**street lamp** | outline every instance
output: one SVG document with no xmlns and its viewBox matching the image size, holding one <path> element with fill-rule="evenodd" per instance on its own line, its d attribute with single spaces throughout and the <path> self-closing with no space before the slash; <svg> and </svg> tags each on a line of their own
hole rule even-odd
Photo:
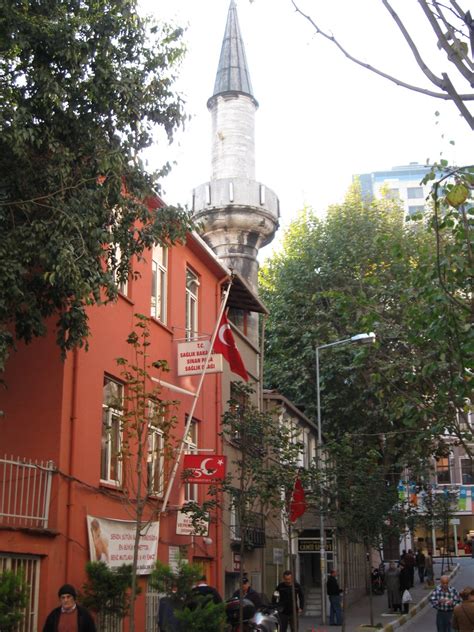
<svg viewBox="0 0 474 632">
<path fill-rule="evenodd" d="M 376 336 L 374 332 L 357 334 L 349 338 L 337 341 L 316 347 L 315 351 L 316 357 L 316 381 L 317 403 L 317 419 L 318 441 L 318 464 L 320 468 L 323 464 L 321 411 L 320 400 L 320 383 L 319 354 L 321 350 L 331 347 L 349 344 L 374 344 Z M 327 614 L 326 610 L 326 543 L 323 504 L 323 493 L 321 487 L 320 532 L 320 558 L 321 588 L 322 624 L 326 625 Z"/>
</svg>

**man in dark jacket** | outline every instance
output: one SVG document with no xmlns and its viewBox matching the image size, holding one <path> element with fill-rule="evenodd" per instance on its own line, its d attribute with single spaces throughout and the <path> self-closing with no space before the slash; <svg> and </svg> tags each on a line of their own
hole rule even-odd
<svg viewBox="0 0 474 632">
<path fill-rule="evenodd" d="M 336 625 L 338 626 L 342 625 L 342 614 L 340 596 L 343 591 L 339 587 L 337 579 L 337 571 L 333 568 L 327 580 L 327 592 L 330 603 L 330 614 L 329 625 L 333 626 Z"/>
<path fill-rule="evenodd" d="M 293 578 L 290 570 L 286 570 L 283 574 L 283 580 L 276 588 L 272 598 L 272 603 L 277 603 L 278 607 L 281 625 L 281 632 L 286 632 L 289 624 L 292 632 L 295 632 L 296 628 L 293 616 L 293 601 L 292 597 L 293 591 Z M 295 581 L 294 586 L 296 602 L 296 614 L 302 614 L 304 607 L 304 596 L 300 584 Z"/>
<path fill-rule="evenodd" d="M 58 594 L 61 605 L 53 610 L 48 616 L 43 628 L 43 632 L 58 632 L 60 624 L 63 629 L 77 630 L 77 632 L 96 632 L 96 627 L 93 619 L 88 610 L 76 603 L 76 599 L 77 595 L 74 587 L 69 584 L 65 584 L 59 589 Z"/>
<path fill-rule="evenodd" d="M 258 592 L 254 590 L 251 586 L 248 578 L 244 577 L 242 581 L 242 588 L 243 598 L 248 599 L 253 602 L 257 609 L 262 606 L 262 601 Z M 233 593 L 232 598 L 235 599 L 240 598 L 240 590 L 238 589 Z"/>
<path fill-rule="evenodd" d="M 192 590 L 193 594 L 202 596 L 212 600 L 216 604 L 222 602 L 222 599 L 217 589 L 207 584 L 206 576 L 204 574 L 199 580 L 196 586 Z"/>
</svg>

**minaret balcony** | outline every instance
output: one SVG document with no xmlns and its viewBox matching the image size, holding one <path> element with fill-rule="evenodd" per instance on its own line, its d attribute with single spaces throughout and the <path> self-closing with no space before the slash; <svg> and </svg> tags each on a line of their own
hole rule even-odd
<svg viewBox="0 0 474 632">
<path fill-rule="evenodd" d="M 204 224 L 203 233 L 221 228 L 231 230 L 250 231 L 260 233 L 263 245 L 271 241 L 278 227 L 278 222 L 280 214 L 278 196 L 270 189 L 256 181 L 243 178 L 225 178 L 208 182 L 197 187 L 193 192 L 192 212 L 195 220 Z"/>
</svg>

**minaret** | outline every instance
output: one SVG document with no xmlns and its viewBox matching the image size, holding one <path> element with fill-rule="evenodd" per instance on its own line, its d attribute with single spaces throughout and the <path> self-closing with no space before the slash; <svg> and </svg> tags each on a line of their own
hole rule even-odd
<svg viewBox="0 0 474 632">
<path fill-rule="evenodd" d="M 240 273 L 253 289 L 257 291 L 258 264 L 257 257 L 259 248 L 271 242 L 278 227 L 279 202 L 275 193 L 255 180 L 255 115 L 258 105 L 253 93 L 242 39 L 239 26 L 235 1 L 231 0 L 213 94 L 208 101 L 207 105 L 212 117 L 212 169 L 210 181 L 197 187 L 193 192 L 193 212 L 195 220 L 201 224 L 200 234 L 216 254 L 228 267 Z"/>
</svg>

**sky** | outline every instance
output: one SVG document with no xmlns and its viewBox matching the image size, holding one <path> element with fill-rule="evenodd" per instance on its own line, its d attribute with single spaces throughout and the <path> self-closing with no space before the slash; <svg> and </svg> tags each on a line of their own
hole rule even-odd
<svg viewBox="0 0 474 632">
<path fill-rule="evenodd" d="M 256 117 L 256 179 L 277 192 L 280 200 L 281 218 L 279 235 L 304 206 L 310 206 L 322 215 L 330 204 L 341 202 L 354 174 L 387 169 L 412 162 L 426 163 L 445 158 L 454 164 L 473 164 L 473 134 L 452 104 L 409 91 L 354 65 L 329 42 L 316 34 L 313 26 L 294 10 L 291 0 L 236 0 L 238 16 L 254 93 L 259 105 Z M 140 11 L 161 20 L 170 21 L 186 28 L 187 54 L 175 87 L 183 94 L 189 119 L 170 147 L 161 137 L 145 156 L 151 169 L 169 160 L 176 163 L 171 173 L 162 183 L 162 195 L 168 204 L 190 205 L 192 189 L 210 179 L 211 119 L 206 104 L 212 93 L 230 0 L 140 0 Z M 330 32 L 354 55 L 405 81 L 433 89 L 417 68 L 409 50 L 392 19 L 378 0 L 300 0 L 299 5 L 323 29 Z M 437 72 L 447 71 L 454 78 L 450 65 L 434 46 L 430 30 L 416 0 L 392 0 L 413 33 L 422 53 Z M 262 251 L 264 256 L 278 248 L 279 238 Z"/>
</svg>

